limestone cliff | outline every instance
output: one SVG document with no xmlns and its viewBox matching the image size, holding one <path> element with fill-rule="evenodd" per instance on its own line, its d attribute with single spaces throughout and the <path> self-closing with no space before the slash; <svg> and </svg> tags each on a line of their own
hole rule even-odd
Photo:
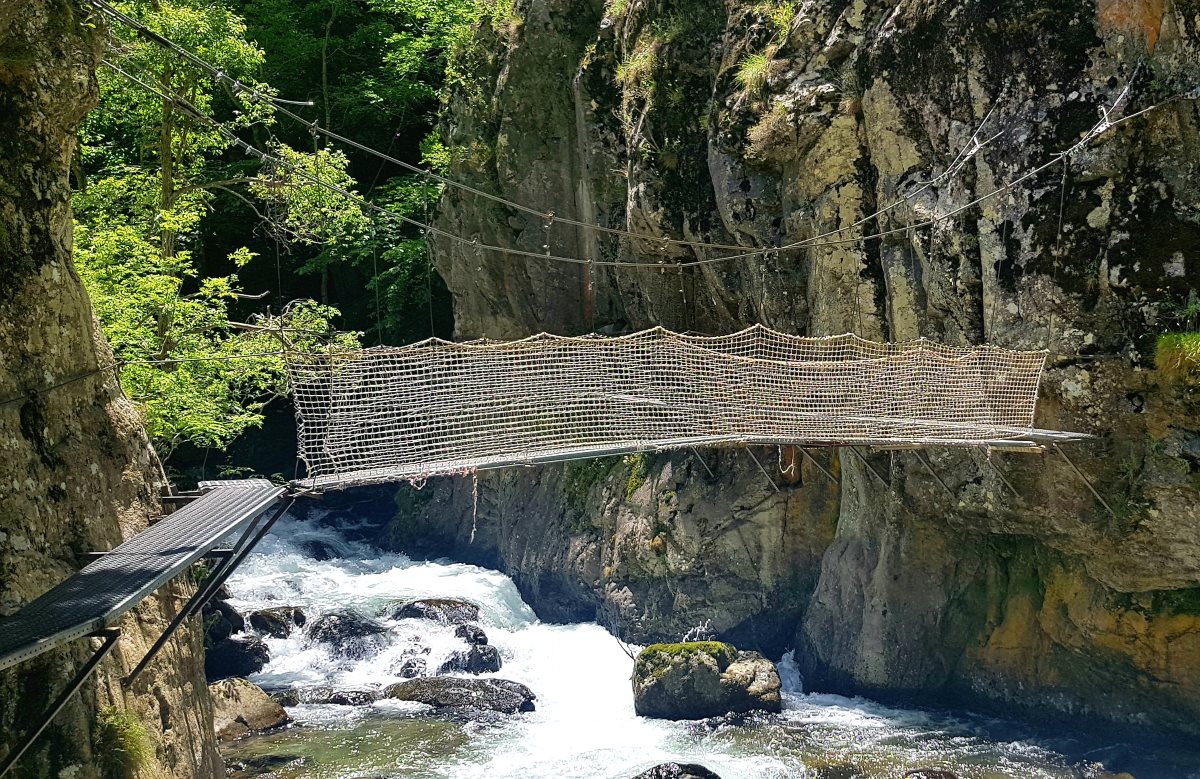
<svg viewBox="0 0 1200 779">
<path fill-rule="evenodd" d="M 113 360 L 95 325 L 89 302 L 71 263 L 70 168 L 77 124 L 98 96 L 94 74 L 101 50 L 100 21 L 76 0 L 35 0 L 0 5 L 0 615 L 10 614 L 76 570 L 80 552 L 111 548 L 157 513 L 161 471 L 137 415 L 108 370 L 97 370 Z M 99 777 L 108 757 L 92 750 L 99 709 L 115 706 L 142 722 L 153 748 L 138 776 L 215 778 L 224 774 L 214 739 L 199 636 L 193 628 L 184 629 L 129 692 L 118 682 L 162 630 L 186 594 L 173 586 L 139 606 L 124 621 L 122 642 L 14 770 L 17 777 Z M 14 744 L 89 655 L 85 639 L 0 674 L 0 756 Z"/>
<path fill-rule="evenodd" d="M 777 493 L 744 452 L 678 454 L 480 475 L 476 500 L 469 480 L 402 496 L 397 541 L 436 543 L 506 568 L 545 616 L 598 616 L 635 640 L 669 639 L 709 617 L 722 637 L 775 649 L 794 645 L 810 688 L 1012 705 L 1199 731 L 1200 677 L 1200 395 L 1157 375 L 1151 358 L 1157 334 L 1182 326 L 1177 307 L 1200 288 L 1200 119 L 1194 91 L 1200 83 L 1200 5 L 1194 0 L 804 0 L 792 4 L 738 0 L 518 0 L 515 15 L 481 26 L 444 123 L 449 145 L 460 152 L 454 173 L 502 195 L 564 215 L 642 232 L 656 239 L 618 240 L 523 215 L 452 190 L 442 199 L 440 226 L 491 243 L 568 255 L 663 261 L 662 270 L 592 268 L 497 256 L 439 240 L 435 261 L 454 295 L 459 335 L 501 337 L 664 326 L 720 333 L 758 321 L 792 333 L 993 344 L 1052 351 L 1037 424 L 1099 435 L 1069 452 L 1102 494 L 1106 509 L 1058 456 L 994 455 L 1007 483 L 982 453 L 932 450 L 935 478 L 911 452 L 873 454 L 874 474 L 848 453 L 815 453 L 839 485 L 794 451 L 756 450 L 780 488 Z M 678 271 L 671 263 L 714 255 L 666 245 L 656 237 L 682 237 L 766 249 L 841 228 L 885 236 Z M 997 197 L 974 201 L 1080 141 L 1111 106 L 1114 118 L 1162 104 Z M 952 168 L 976 131 L 988 144 Z M 851 225 L 901 199 L 903 204 L 858 228 Z M 955 218 L 922 227 L 933 216 L 957 211 Z"/>
</svg>

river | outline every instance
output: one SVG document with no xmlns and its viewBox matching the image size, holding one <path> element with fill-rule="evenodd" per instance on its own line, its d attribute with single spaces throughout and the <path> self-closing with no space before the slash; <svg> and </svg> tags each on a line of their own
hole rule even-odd
<svg viewBox="0 0 1200 779">
<path fill-rule="evenodd" d="M 787 655 L 778 663 L 784 683 L 784 713 L 732 725 L 647 720 L 634 715 L 630 685 L 631 659 L 610 632 L 595 624 L 553 625 L 541 623 L 508 577 L 493 570 L 447 561 L 416 561 L 351 538 L 354 528 L 335 530 L 315 522 L 285 518 L 229 581 L 230 603 L 243 613 L 275 606 L 297 606 L 311 618 L 348 607 L 373 615 L 396 601 L 422 597 L 459 598 L 479 605 L 482 625 L 504 661 L 499 676 L 526 684 L 537 694 L 536 711 L 485 724 L 440 719 L 418 704 L 384 700 L 369 706 L 297 705 L 289 708 L 294 724 L 277 732 L 244 739 L 224 749 L 229 762 L 268 767 L 280 779 L 381 779 L 388 777 L 468 779 L 625 779 L 666 760 L 702 764 L 725 779 L 809 778 L 814 779 L 899 778 L 912 769 L 941 769 L 963 779 L 1106 779 L 1127 772 L 1138 779 L 1200 779 L 1200 756 L 1185 746 L 1148 748 L 1069 731 L 1048 734 L 1020 724 L 967 713 L 893 708 L 863 699 L 804 693 L 795 665 Z M 386 645 L 361 660 L 348 660 L 296 633 L 287 638 L 267 638 L 273 660 L 251 680 L 269 691 L 310 688 L 377 689 L 400 680 L 395 671 L 416 646 L 427 647 L 430 669 L 462 644 L 449 627 L 412 619 L 387 621 Z"/>
</svg>

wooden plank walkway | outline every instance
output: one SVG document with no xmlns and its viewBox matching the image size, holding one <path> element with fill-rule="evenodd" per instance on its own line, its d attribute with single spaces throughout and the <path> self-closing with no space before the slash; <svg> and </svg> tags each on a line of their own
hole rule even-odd
<svg viewBox="0 0 1200 779">
<path fill-rule="evenodd" d="M 0 670 L 30 659 L 67 642 L 116 624 L 122 615 L 211 551 L 229 534 L 245 529 L 285 494 L 286 489 L 261 479 L 200 483 L 204 494 L 91 563 L 23 608 L 16 616 L 0 620 Z"/>
</svg>

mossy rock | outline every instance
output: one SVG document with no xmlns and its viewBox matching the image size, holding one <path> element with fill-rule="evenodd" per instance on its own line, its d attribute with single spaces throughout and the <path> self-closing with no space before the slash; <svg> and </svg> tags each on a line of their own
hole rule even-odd
<svg viewBox="0 0 1200 779">
<path fill-rule="evenodd" d="M 636 711 L 639 715 L 669 719 L 696 719 L 759 710 L 778 712 L 781 708 L 780 681 L 773 664 L 757 653 L 739 651 L 730 644 L 714 641 L 701 641 L 669 644 L 654 644 L 642 651 L 635 661 L 633 684 Z"/>
</svg>

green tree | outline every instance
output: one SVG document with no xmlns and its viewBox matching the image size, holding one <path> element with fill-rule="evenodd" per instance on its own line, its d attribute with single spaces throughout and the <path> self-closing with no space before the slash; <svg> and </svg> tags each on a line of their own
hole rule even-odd
<svg viewBox="0 0 1200 779">
<path fill-rule="evenodd" d="M 269 135 L 274 119 L 269 103 L 231 92 L 199 69 L 115 26 L 111 59 L 167 95 L 178 95 L 204 112 L 228 113 L 232 118 L 221 129 L 195 117 L 177 104 L 107 71 L 100 72 L 101 103 L 81 131 L 81 185 L 76 197 L 76 261 L 106 334 L 123 366 L 120 373 L 125 390 L 143 409 L 150 434 L 165 458 L 183 443 L 220 448 L 260 421 L 263 405 L 286 391 L 286 370 L 277 354 L 282 347 L 311 349 L 346 345 L 355 339 L 332 332 L 337 310 L 306 301 L 278 311 L 255 310 L 236 273 L 256 259 L 244 245 L 227 254 L 232 273 L 205 275 L 198 268 L 206 220 L 216 192 L 223 192 L 277 215 L 280 227 L 299 241 L 331 244 L 352 239 L 368 224 L 357 207 L 302 178 L 284 176 L 280 169 L 262 170 L 257 160 L 231 153 L 230 133 Z M 244 22 L 222 3 L 207 0 L 133 1 L 120 6 L 152 29 L 190 49 L 232 76 L 269 95 L 270 88 L 251 79 L 263 62 L 263 52 L 247 39 Z M 289 164 L 347 188 L 346 158 L 326 152 L 309 155 L 278 144 L 272 150 Z"/>
</svg>

